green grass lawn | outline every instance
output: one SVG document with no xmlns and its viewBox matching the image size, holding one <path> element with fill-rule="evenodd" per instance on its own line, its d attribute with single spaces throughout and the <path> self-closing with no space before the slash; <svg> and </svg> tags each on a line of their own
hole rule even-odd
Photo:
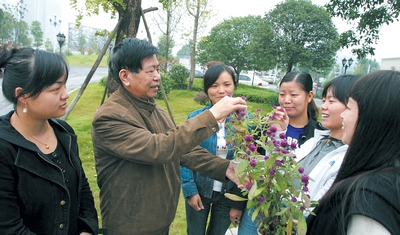
<svg viewBox="0 0 400 235">
<path fill-rule="evenodd" d="M 95 111 L 100 105 L 101 99 L 105 88 L 98 83 L 89 84 L 84 93 L 66 120 L 74 129 L 78 137 L 78 141 L 80 154 L 87 177 L 94 195 L 96 207 L 100 217 L 99 198 L 99 189 L 97 185 L 96 178 L 95 162 L 91 137 L 91 121 Z M 175 120 L 177 124 L 184 122 L 190 112 L 203 106 L 194 101 L 193 98 L 197 92 L 196 91 L 178 90 L 172 90 L 168 97 L 169 103 L 173 113 Z M 170 233 L 175 235 L 186 234 L 186 226 L 184 202 L 182 194 L 181 195 L 175 219 L 171 226 Z M 249 109 L 254 112 L 257 108 L 261 108 L 265 111 L 271 111 L 270 105 L 248 102 Z M 158 104 L 166 110 L 166 106 L 164 100 L 157 100 Z M 77 90 L 70 95 L 69 102 L 72 102 L 77 92 Z"/>
<path fill-rule="evenodd" d="M 89 55 L 85 54 L 86 55 L 67 55 L 66 58 L 67 63 L 71 66 L 93 66 L 93 65 L 96 60 L 98 56 L 97 54 L 93 54 Z M 107 66 L 107 62 L 109 55 L 107 52 L 103 57 L 99 65 L 100 66 Z"/>
</svg>

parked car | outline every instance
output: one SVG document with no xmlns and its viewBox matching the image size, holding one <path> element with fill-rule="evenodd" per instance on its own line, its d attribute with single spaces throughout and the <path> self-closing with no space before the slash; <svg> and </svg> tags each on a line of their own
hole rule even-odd
<svg viewBox="0 0 400 235">
<path fill-rule="evenodd" d="M 195 70 L 195 72 L 194 77 L 197 78 L 203 78 L 204 76 L 203 72 L 199 70 Z"/>
<path fill-rule="evenodd" d="M 251 85 L 261 87 L 268 87 L 269 85 L 269 83 L 265 81 L 262 80 L 259 75 L 254 74 L 254 82 L 253 79 L 253 73 L 242 73 L 240 74 L 239 75 L 239 83 L 245 84 L 251 86 Z"/>
<path fill-rule="evenodd" d="M 277 80 L 278 82 L 278 79 L 276 75 L 274 74 L 269 74 L 267 73 L 262 76 L 261 77 L 262 80 L 267 82 L 270 83 L 274 84 Z"/>
</svg>

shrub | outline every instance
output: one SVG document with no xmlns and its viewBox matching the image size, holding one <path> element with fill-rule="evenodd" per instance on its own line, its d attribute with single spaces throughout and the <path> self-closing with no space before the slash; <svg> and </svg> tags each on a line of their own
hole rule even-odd
<svg viewBox="0 0 400 235">
<path fill-rule="evenodd" d="M 202 91 L 200 92 L 198 92 L 193 99 L 198 103 L 202 105 L 206 105 L 209 104 L 210 101 L 208 96 Z"/>
<path fill-rule="evenodd" d="M 259 103 L 267 104 L 270 106 L 279 105 L 278 96 L 279 93 L 275 91 L 263 88 L 254 87 L 250 86 L 246 86 L 242 84 L 241 83 L 234 93 L 234 96 L 245 96 L 247 101 L 249 101 Z"/>
<path fill-rule="evenodd" d="M 189 75 L 189 72 L 187 68 L 182 65 L 174 65 L 168 73 L 169 77 L 174 81 L 173 88 L 176 89 L 186 89 L 187 86 L 186 82 Z"/>
<path fill-rule="evenodd" d="M 167 97 L 170 92 L 173 84 L 173 81 L 167 73 L 160 72 L 162 73 L 160 74 L 162 79 L 161 80 L 162 83 Z M 156 98 L 157 99 L 162 99 L 163 97 L 161 90 L 161 86 L 157 93 Z"/>
<path fill-rule="evenodd" d="M 101 78 L 99 83 L 101 84 L 99 85 L 106 86 L 108 78 L 108 76 L 105 76 Z"/>
<path fill-rule="evenodd" d="M 66 50 L 62 53 L 64 53 L 64 56 L 71 56 L 73 54 L 70 50 Z"/>
</svg>

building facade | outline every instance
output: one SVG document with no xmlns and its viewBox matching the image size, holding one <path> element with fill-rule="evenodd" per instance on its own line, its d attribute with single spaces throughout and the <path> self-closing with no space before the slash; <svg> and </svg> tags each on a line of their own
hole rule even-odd
<svg viewBox="0 0 400 235">
<path fill-rule="evenodd" d="M 392 58 L 383 58 L 381 62 L 381 70 L 394 70 L 399 71 L 400 69 L 400 57 L 396 57 Z"/>
</svg>

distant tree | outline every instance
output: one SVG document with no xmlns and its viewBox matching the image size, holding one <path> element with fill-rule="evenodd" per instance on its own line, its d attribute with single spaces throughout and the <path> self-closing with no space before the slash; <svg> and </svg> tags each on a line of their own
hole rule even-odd
<svg viewBox="0 0 400 235">
<path fill-rule="evenodd" d="M 44 41 L 45 50 L 51 52 L 53 52 L 53 45 L 52 41 L 48 38 L 47 37 L 45 43 Z"/>
<path fill-rule="evenodd" d="M 29 31 L 29 26 L 24 20 L 23 22 L 24 15 L 27 10 L 23 0 L 19 0 L 16 5 L 7 4 L 3 4 L 4 11 L 6 11 L 11 14 L 11 16 L 7 15 L 5 18 L 12 26 L 11 38 L 12 38 L 13 43 L 18 46 L 30 46 L 31 43 L 29 37 L 28 39 Z M 5 27 L 7 28 L 10 26 L 8 25 Z"/>
<path fill-rule="evenodd" d="M 157 26 L 162 33 L 163 34 L 160 38 L 158 43 L 159 53 L 164 59 L 160 61 L 161 69 L 165 72 L 167 72 L 168 65 L 171 60 L 173 60 L 172 55 L 172 49 L 176 43 L 173 40 L 173 33 L 177 31 L 178 26 L 183 14 L 181 4 L 182 6 L 182 0 L 165 0 L 163 6 L 163 11 L 157 11 L 158 18 L 155 21 Z M 162 40 L 161 45 L 160 40 Z"/>
<path fill-rule="evenodd" d="M 264 19 L 265 20 L 260 21 L 256 31 L 254 32 L 248 49 L 249 53 L 253 57 L 252 61 L 254 64 L 254 69 L 261 71 L 266 71 L 276 67 L 277 62 L 278 58 L 275 53 L 276 49 L 273 44 L 275 36 L 270 22 Z"/>
<path fill-rule="evenodd" d="M 190 45 L 188 44 L 184 45 L 183 45 L 181 49 L 177 52 L 177 57 L 183 58 L 188 57 L 190 57 Z"/>
<path fill-rule="evenodd" d="M 85 36 L 83 34 L 79 36 L 78 39 L 78 50 L 79 50 L 81 54 L 85 54 L 86 49 L 86 45 L 87 41 Z"/>
<path fill-rule="evenodd" d="M 16 22 L 16 29 L 15 27 L 16 33 L 16 41 L 19 45 L 24 46 L 31 46 L 31 39 L 28 37 L 29 33 L 29 24 L 24 21 L 18 21 L 20 22 Z"/>
<path fill-rule="evenodd" d="M 2 21 L 0 29 L 0 37 L 5 41 L 13 41 L 14 44 L 18 46 L 30 46 L 30 39 L 28 38 L 29 32 L 29 27 L 27 23 L 23 21 L 24 15 L 27 10 L 26 8 L 26 4 L 24 4 L 23 0 L 19 0 L 16 5 L 7 4 L 3 4 L 2 17 Z"/>
<path fill-rule="evenodd" d="M 268 24 L 264 22 L 261 16 L 250 16 L 243 17 L 233 17 L 213 27 L 209 35 L 201 39 L 198 46 L 198 60 L 201 64 L 205 64 L 209 61 L 221 61 L 234 67 L 238 76 L 241 70 L 252 70 L 260 68 L 268 68 L 275 65 L 268 59 L 272 54 L 267 52 L 266 48 L 270 45 L 272 38 L 272 31 L 267 26 Z M 264 38 L 266 42 L 261 42 Z M 264 29 L 268 31 L 260 31 Z M 257 56 L 261 56 L 261 58 L 257 58 Z"/>
<path fill-rule="evenodd" d="M 188 13 L 193 19 L 192 41 L 191 45 L 190 64 L 190 73 L 189 80 L 187 88 L 188 90 L 192 90 L 196 61 L 196 50 L 198 33 L 201 27 L 205 27 L 206 23 L 209 19 L 211 12 L 209 9 L 209 0 L 186 0 L 186 8 Z"/>
<path fill-rule="evenodd" d="M 160 64 L 164 72 L 167 72 L 167 67 L 169 62 L 170 63 L 173 61 L 172 50 L 175 44 L 173 39 L 169 37 L 165 34 L 164 34 L 160 36 L 160 37 L 157 44 L 159 51 L 159 57 L 163 57 L 162 61 L 160 61 Z"/>
<path fill-rule="evenodd" d="M 39 21 L 33 21 L 31 24 L 30 32 L 33 37 L 33 46 L 37 48 L 38 48 L 43 45 L 43 32 L 41 28 L 41 25 Z"/>
<path fill-rule="evenodd" d="M 375 60 L 365 59 L 366 58 L 358 60 L 356 67 L 354 70 L 353 74 L 356 75 L 364 75 L 370 72 L 376 71 L 380 69 L 380 67 L 379 63 Z"/>
<path fill-rule="evenodd" d="M 339 47 L 337 42 L 338 38 L 338 33 L 329 14 L 321 7 L 314 5 L 309 0 L 288 0 L 277 5 L 273 10 L 266 14 L 266 18 L 272 25 L 274 32 L 274 46 L 279 66 L 288 72 L 292 70 L 295 65 L 302 67 L 307 67 L 311 69 L 320 69 L 333 66 L 335 62 L 335 55 Z"/>
<path fill-rule="evenodd" d="M 85 43 L 88 45 L 87 50 L 87 51 L 89 55 L 91 54 L 98 53 L 100 50 L 100 46 L 98 41 L 98 37 L 94 35 L 88 35 L 88 43 Z"/>
<path fill-rule="evenodd" d="M 379 0 L 375 1 L 367 0 L 330 0 L 326 7 L 327 11 L 334 17 L 339 17 L 348 22 L 349 25 L 355 25 L 356 27 L 342 33 L 339 40 L 341 48 L 347 48 L 351 47 L 354 54 L 357 54 L 358 58 L 364 58 L 369 54 L 374 55 L 375 50 L 374 46 L 377 42 L 379 38 L 379 29 L 385 24 L 389 24 L 399 20 L 400 8 L 399 1 L 389 0 Z"/>
<path fill-rule="evenodd" d="M 174 40 L 171 38 L 167 39 L 169 38 L 165 35 L 161 35 L 159 39 L 157 44 L 159 51 L 159 55 L 164 56 L 162 57 L 167 57 L 171 55 L 172 54 L 172 50 L 175 45 Z M 167 45 L 167 40 L 170 43 L 168 44 Z"/>
<path fill-rule="evenodd" d="M 6 42 L 9 40 L 13 41 L 14 39 L 14 19 L 12 14 L 0 8 L 0 16 L 1 14 L 0 23 L 1 27 L 0 28 L 0 41 L 5 42 Z M 2 6 L 5 7 L 5 5 Z"/>
</svg>

